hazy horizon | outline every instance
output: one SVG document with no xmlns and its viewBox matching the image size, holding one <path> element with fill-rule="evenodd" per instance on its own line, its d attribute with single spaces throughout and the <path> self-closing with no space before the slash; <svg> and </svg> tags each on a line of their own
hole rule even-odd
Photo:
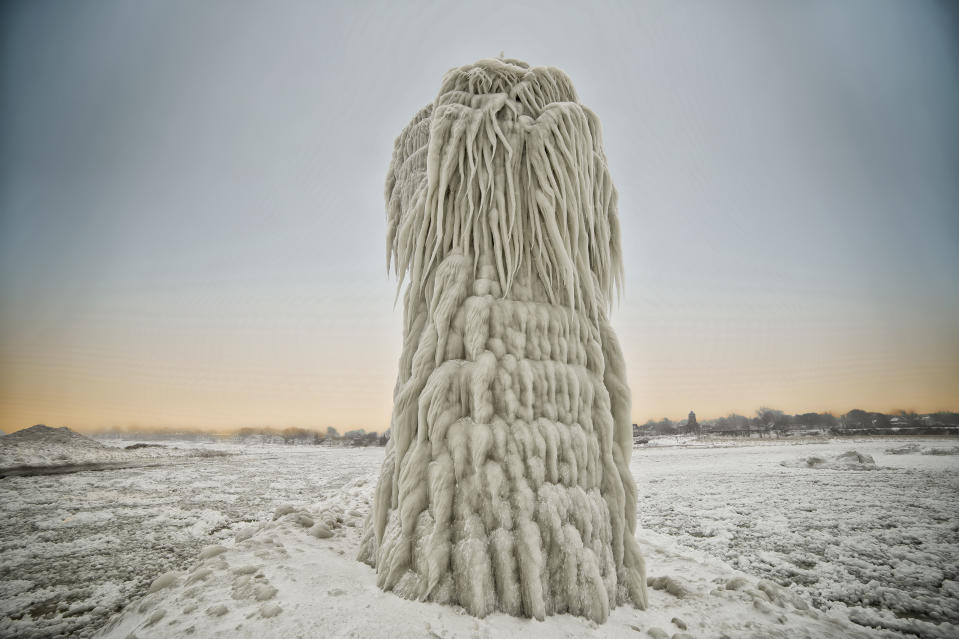
<svg viewBox="0 0 959 639">
<path fill-rule="evenodd" d="M 138 433 L 161 434 L 165 432 L 177 432 L 198 434 L 221 435 L 234 434 L 244 430 L 261 431 L 274 431 L 279 432 L 289 428 L 326 433 L 331 426 L 341 435 L 354 430 L 363 430 L 369 433 L 383 434 L 389 427 L 379 429 L 331 424 L 323 425 L 251 424 L 219 428 L 213 428 L 195 425 L 168 426 L 163 427 L 138 424 L 128 425 L 74 427 L 68 424 L 49 424 L 39 423 L 17 427 L 11 430 L 0 429 L 0 434 L 8 434 L 38 425 L 46 426 L 54 428 L 67 427 L 77 432 L 94 435 L 112 433 Z M 704 415 L 697 413 L 697 422 L 701 424 L 710 422 L 735 415 L 751 418 L 757 416 L 759 408 L 753 411 L 728 413 L 721 415 Z M 677 424 L 685 423 L 689 413 L 680 416 L 664 415 L 633 423 L 640 426 L 652 421 L 668 419 Z M 847 412 L 839 413 L 811 410 L 794 413 L 785 412 L 790 415 L 798 415 L 806 413 L 830 414 L 838 418 Z M 918 414 L 922 415 L 938 413 L 959 413 L 959 410 L 944 409 Z M 883 411 L 874 411 L 867 407 L 856 407 L 850 410 L 863 410 L 868 413 L 883 413 Z M 884 414 L 893 416 L 901 410 L 908 412 L 908 409 L 898 409 L 893 411 L 885 411 Z M 764 406 L 760 408 L 778 410 L 774 407 Z"/>
<path fill-rule="evenodd" d="M 789 413 L 956 409 L 959 404 L 959 29 L 956 5 L 936 2 L 679 3 L 508 3 L 511 21 L 502 24 L 495 2 L 483 12 L 433 3 L 333 3 L 91 2 L 4 3 L 0 116 L 0 427 L 7 433 L 39 423 L 84 431 L 112 426 L 238 428 L 265 425 L 385 431 L 389 423 L 401 334 L 394 279 L 386 277 L 383 184 L 395 137 L 418 109 L 433 99 L 446 69 L 500 54 L 563 69 L 602 123 L 611 174 L 618 189 L 625 265 L 625 296 L 610 313 L 625 355 L 633 400 L 632 421 L 751 412 L 765 404 Z"/>
</svg>

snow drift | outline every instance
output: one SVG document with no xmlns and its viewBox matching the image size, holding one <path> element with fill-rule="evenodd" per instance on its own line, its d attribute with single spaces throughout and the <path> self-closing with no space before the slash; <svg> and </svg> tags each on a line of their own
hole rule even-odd
<svg viewBox="0 0 959 639">
<path fill-rule="evenodd" d="M 558 70 L 497 58 L 450 70 L 435 101 L 417 114 L 396 141 L 386 185 L 388 212 L 388 257 L 405 287 L 403 347 L 394 395 L 392 433 L 358 558 L 376 568 L 378 586 L 407 598 L 459 605 L 480 618 L 494 611 L 540 619 L 549 614 L 571 613 L 602 623 L 617 604 L 628 602 L 645 609 L 647 596 L 644 564 L 635 537 L 636 488 L 628 467 L 632 448 L 629 394 L 623 357 L 607 316 L 610 299 L 620 284 L 622 271 L 615 193 L 606 164 L 597 117 L 579 103 L 569 78 Z"/>
</svg>

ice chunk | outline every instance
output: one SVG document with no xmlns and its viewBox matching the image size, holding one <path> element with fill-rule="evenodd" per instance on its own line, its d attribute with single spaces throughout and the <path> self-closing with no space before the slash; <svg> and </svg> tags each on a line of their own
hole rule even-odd
<svg viewBox="0 0 959 639">
<path fill-rule="evenodd" d="M 291 504 L 286 503 L 279 506 L 275 509 L 273 517 L 274 520 L 291 513 L 295 511 L 295 507 Z"/>
<path fill-rule="evenodd" d="M 253 590 L 255 599 L 259 601 L 264 601 L 273 598 L 277 592 L 276 588 L 268 584 L 261 583 L 256 585 Z"/>
<path fill-rule="evenodd" d="M 153 581 L 148 591 L 152 593 L 176 584 L 178 581 L 178 573 L 174 571 L 170 571 L 162 574 Z"/>
<path fill-rule="evenodd" d="M 271 602 L 262 605 L 259 609 L 260 615 L 265 618 L 269 618 L 274 617 L 278 615 L 282 612 L 282 608 L 276 603 Z"/>
<path fill-rule="evenodd" d="M 686 597 L 690 594 L 688 589 L 680 582 L 675 578 L 667 576 L 661 577 L 652 577 L 647 580 L 649 587 L 658 590 L 662 590 L 676 597 L 681 599 Z"/>
<path fill-rule="evenodd" d="M 781 465 L 789 467 L 837 470 L 876 470 L 877 466 L 873 457 L 853 450 L 842 453 L 833 457 L 827 458 L 816 456 L 781 462 Z"/>
<path fill-rule="evenodd" d="M 223 553 L 226 552 L 226 548 L 220 545 L 210 545 L 203 548 L 198 555 L 198 559 L 202 561 L 203 560 L 211 558 Z"/>
</svg>

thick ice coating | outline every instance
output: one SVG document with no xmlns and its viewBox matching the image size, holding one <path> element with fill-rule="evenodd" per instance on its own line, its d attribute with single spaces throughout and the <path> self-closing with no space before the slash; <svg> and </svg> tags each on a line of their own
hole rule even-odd
<svg viewBox="0 0 959 639">
<path fill-rule="evenodd" d="M 645 566 L 635 539 L 636 488 L 628 467 L 632 447 L 629 394 L 621 350 L 608 321 L 609 302 L 622 274 L 615 192 L 606 164 L 597 117 L 579 103 L 569 78 L 560 70 L 491 58 L 449 71 L 434 102 L 419 112 L 396 140 L 386 186 L 388 213 L 387 255 L 405 288 L 403 342 L 391 423 L 392 435 L 358 558 L 376 568 L 378 586 L 407 598 L 460 605 L 477 617 L 496 611 L 542 619 L 547 614 L 569 613 L 604 622 L 613 606 L 627 602 L 646 608 Z"/>
</svg>

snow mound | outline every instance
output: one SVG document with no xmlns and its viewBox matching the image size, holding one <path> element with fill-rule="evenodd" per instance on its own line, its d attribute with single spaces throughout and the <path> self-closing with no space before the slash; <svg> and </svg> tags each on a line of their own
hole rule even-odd
<svg viewBox="0 0 959 639">
<path fill-rule="evenodd" d="M 872 456 L 851 450 L 832 457 L 825 457 L 813 456 L 780 462 L 784 467 L 838 470 L 874 470 L 878 468 Z"/>
<path fill-rule="evenodd" d="M 32 445 L 64 445 L 83 448 L 99 449 L 106 448 L 103 444 L 76 432 L 66 427 L 50 427 L 42 424 L 38 424 L 3 436 L 0 440 L 0 446 L 21 445 L 27 444 Z"/>
<path fill-rule="evenodd" d="M 0 437 L 0 473 L 31 474 L 35 471 L 74 467 L 81 470 L 101 465 L 109 467 L 124 465 L 140 465 L 146 463 L 157 463 L 177 457 L 197 457 L 222 455 L 227 453 L 212 450 L 184 449 L 162 446 L 136 446 L 121 448 L 106 445 L 65 427 L 54 428 L 43 425 L 37 425 Z"/>
</svg>

